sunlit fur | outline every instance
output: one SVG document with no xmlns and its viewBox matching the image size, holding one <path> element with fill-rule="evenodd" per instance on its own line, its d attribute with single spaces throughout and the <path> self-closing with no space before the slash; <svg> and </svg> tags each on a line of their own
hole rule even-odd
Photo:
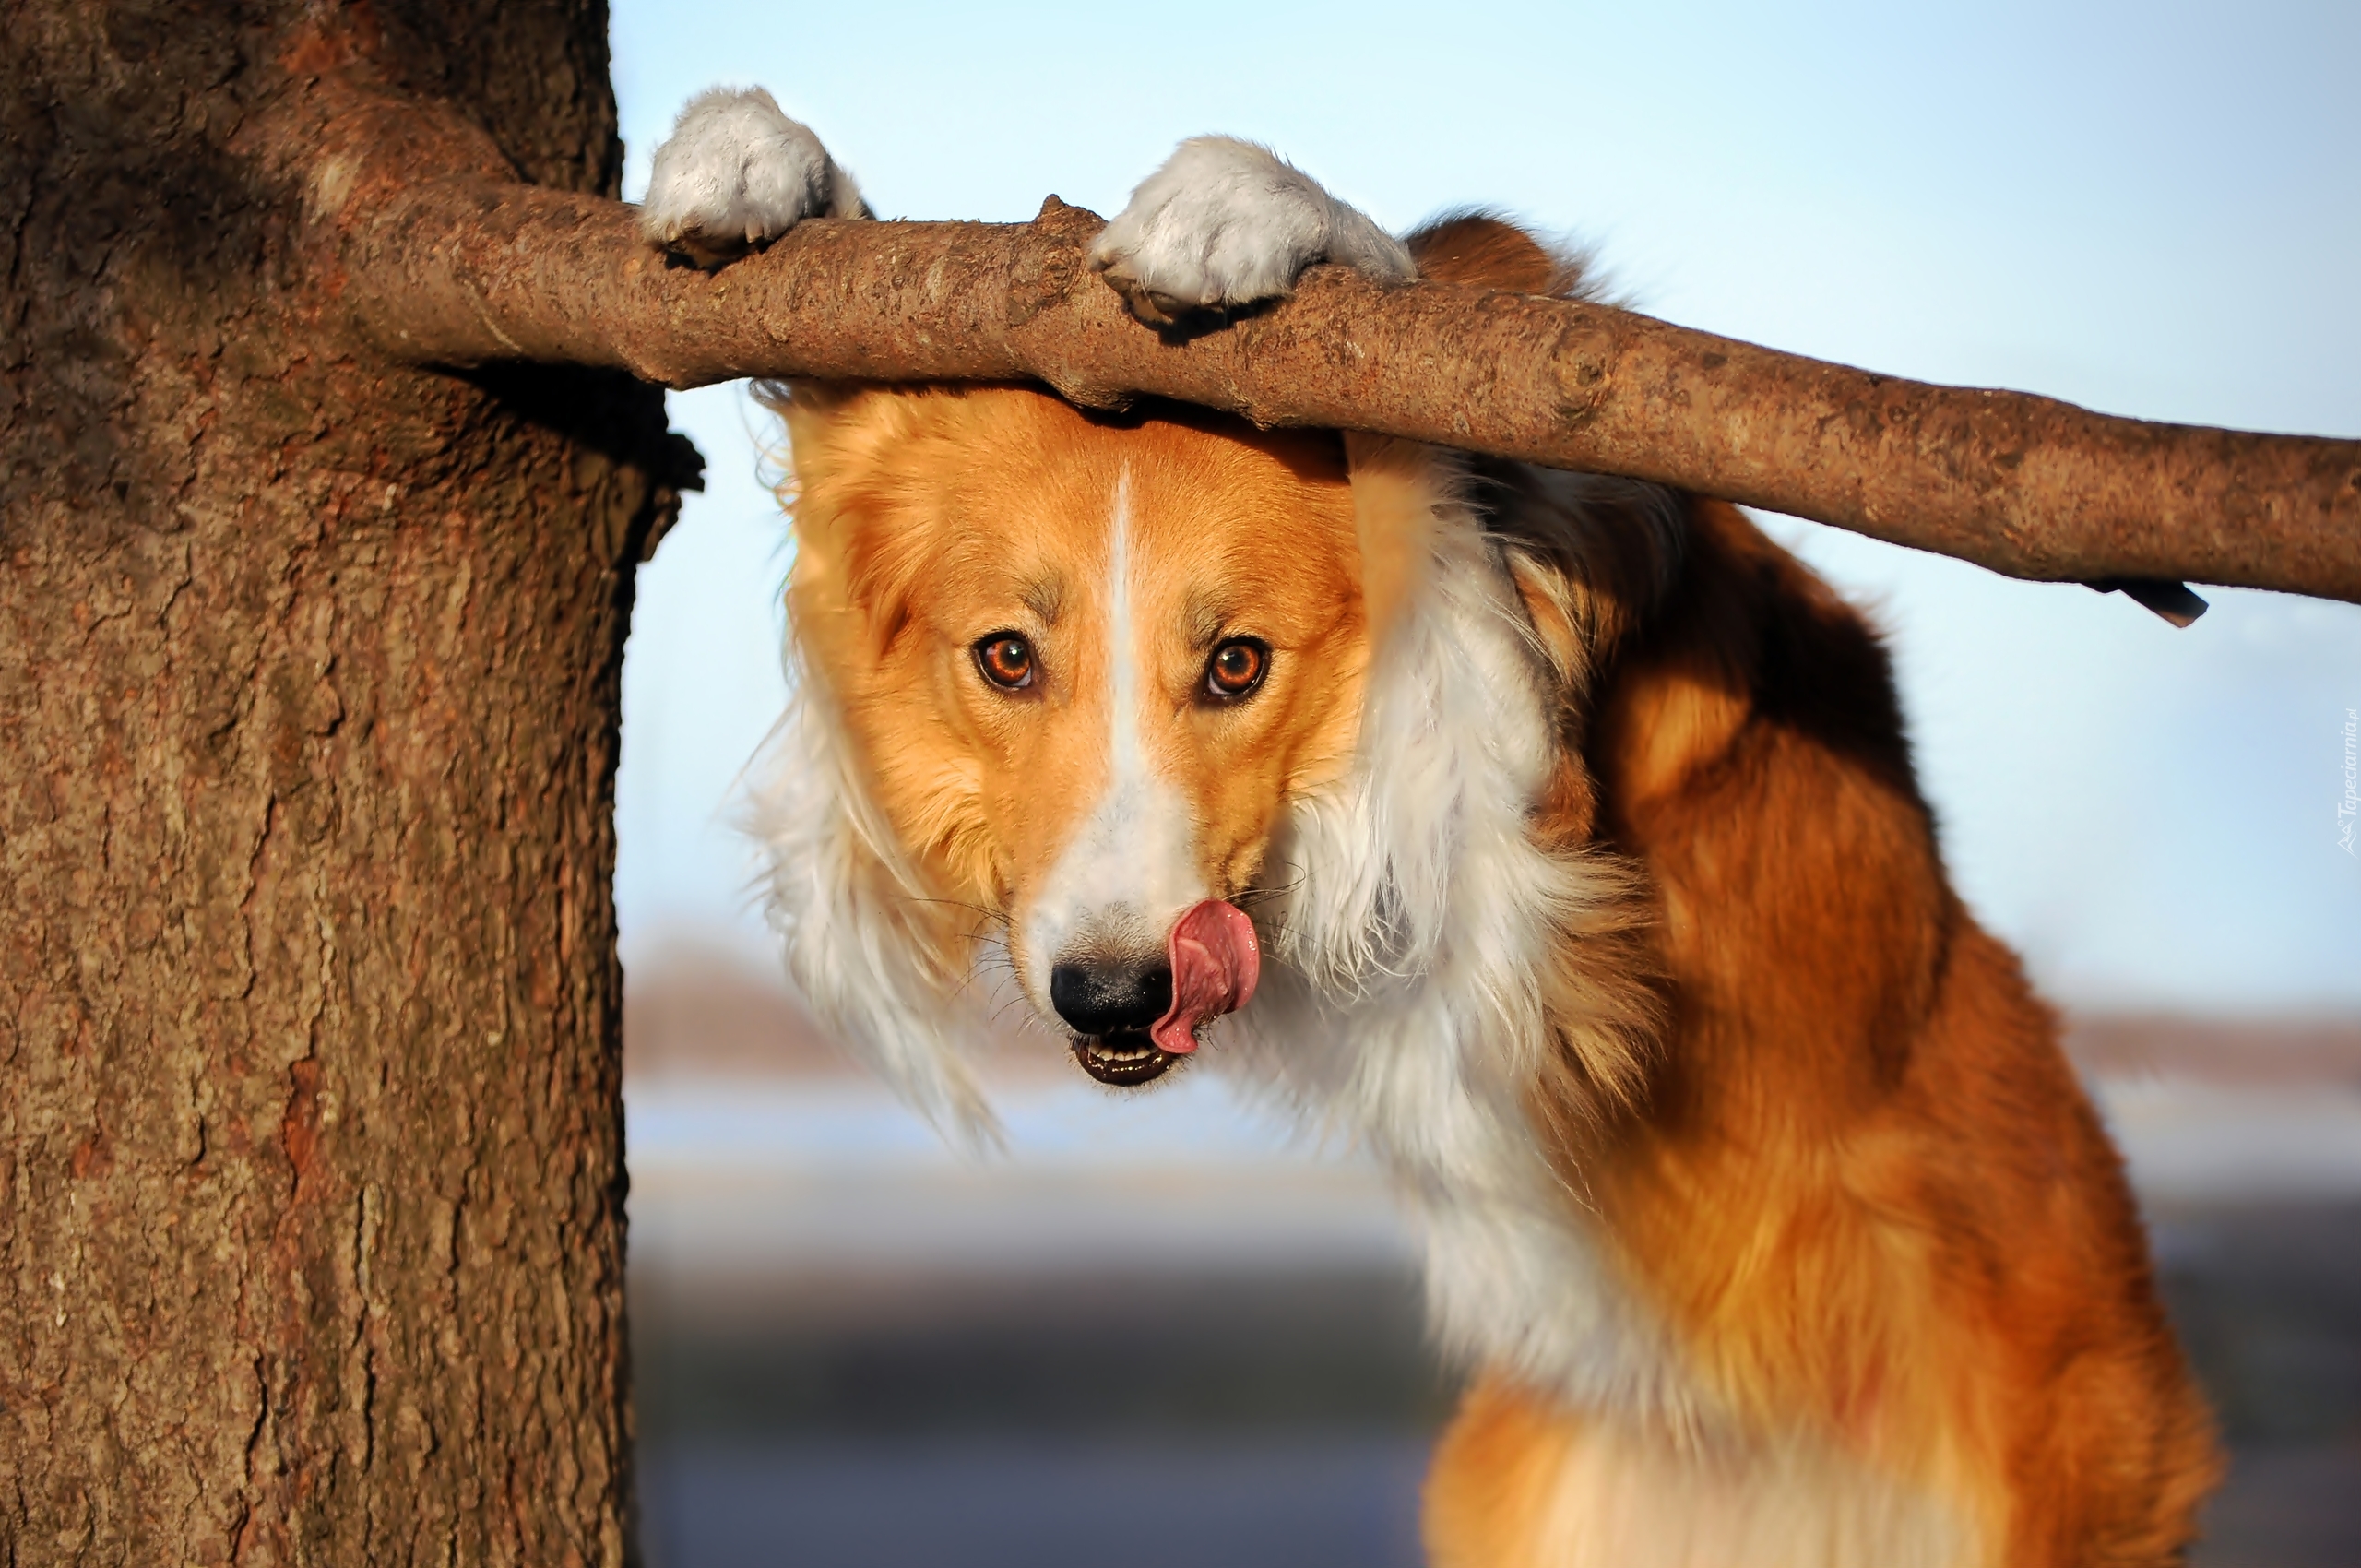
<svg viewBox="0 0 2361 1568">
<path fill-rule="evenodd" d="M 765 805 L 772 902 L 798 981 L 836 1028 L 948 1126 L 988 1126 L 961 1053 L 992 1007 L 1056 1023 L 1041 998 L 1038 907 L 1078 873 L 1133 879 L 1126 909 L 1215 896 L 1252 912 L 1267 956 L 1255 1002 L 1213 1027 L 1206 1055 L 1385 1158 L 1425 1224 L 1438 1336 L 1476 1376 L 1427 1487 L 1429 1550 L 1441 1565 L 2070 1565 L 2174 1562 L 2215 1469 L 2207 1422 L 2164 1321 L 2122 1171 L 2013 958 L 1976 927 L 1948 886 L 1911 770 L 1886 659 L 1863 621 L 1731 508 L 1640 484 L 1543 471 L 1373 437 L 1261 434 L 1210 414 L 1152 407 L 1128 419 L 1088 417 L 1033 390 L 802 387 L 777 396 L 794 444 L 798 552 L 789 596 L 800 683 Z M 1572 270 L 1506 224 L 1464 217 L 1410 242 L 1426 274 L 1539 291 L 1576 287 Z M 1190 696 L 1213 640 L 1246 632 L 1274 649 L 1269 684 L 1248 703 L 1210 708 Z M 1143 881 L 1109 816 L 1127 732 L 1162 805 L 1139 806 L 1173 863 Z M 969 647 L 1003 628 L 1033 638 L 1046 671 L 1039 691 L 1012 696 L 978 678 Z"/>
</svg>

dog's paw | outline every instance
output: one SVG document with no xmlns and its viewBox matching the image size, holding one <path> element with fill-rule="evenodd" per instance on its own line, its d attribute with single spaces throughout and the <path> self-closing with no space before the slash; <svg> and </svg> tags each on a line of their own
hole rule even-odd
<svg viewBox="0 0 2361 1568">
<path fill-rule="evenodd" d="M 714 267 L 766 244 L 808 217 L 866 217 L 866 208 L 851 177 L 836 163 L 813 132 L 786 115 L 765 90 L 714 89 L 689 101 L 654 157 L 650 184 L 640 220 L 643 236 L 656 248 L 689 257 L 701 267 Z"/>
<path fill-rule="evenodd" d="M 1260 146 L 1229 137 L 1204 137 L 1184 141 L 1167 162 L 1135 189 L 1126 208 L 1106 227 L 1093 245 L 1088 259 L 1144 320 L 1158 326 L 1286 295 L 1306 267 L 1323 261 L 1343 264 L 1386 281 L 1406 281 L 1417 275 L 1408 252 L 1364 214 L 1330 196 L 1317 182 Z"/>
</svg>

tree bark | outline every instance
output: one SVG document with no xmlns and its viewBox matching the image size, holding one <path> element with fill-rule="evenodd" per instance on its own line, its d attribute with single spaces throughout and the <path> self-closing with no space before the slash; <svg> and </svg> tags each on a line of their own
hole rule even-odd
<svg viewBox="0 0 2361 1568">
<path fill-rule="evenodd" d="M 657 391 L 611 371 L 511 367 L 460 379 L 340 347 L 332 274 L 304 244 L 314 147 L 356 91 L 463 125 L 476 170 L 562 191 L 612 196 L 620 160 L 598 0 L 200 6 L 11 0 L 0 20 L 0 225 L 11 238 L 0 353 L 0 1562 L 10 1563 L 619 1563 L 629 1540 L 617 966 L 610 891 L 620 659 L 635 565 L 685 481 Z"/>
<path fill-rule="evenodd" d="M 2027 578 L 2129 586 L 2180 578 L 2361 600 L 2361 441 L 2249 434 L 2112 418 L 2028 394 L 1931 386 L 1765 350 L 1604 306 L 1432 282 L 1388 289 L 1336 268 L 1315 269 L 1291 299 L 1215 331 L 1164 336 L 1137 324 L 1083 261 L 1100 220 L 1051 199 L 1033 224 L 805 222 L 768 250 L 711 275 L 664 262 L 638 242 L 628 208 L 481 180 L 377 182 L 378 197 L 338 205 L 352 319 L 374 343 L 410 361 L 467 366 L 516 360 L 611 366 L 675 387 L 741 376 L 1039 381 L 1088 406 L 1150 393 L 1231 410 L 1260 422 L 1370 430 L 1561 467 L 1636 477 L 1818 520 Z"/>
</svg>

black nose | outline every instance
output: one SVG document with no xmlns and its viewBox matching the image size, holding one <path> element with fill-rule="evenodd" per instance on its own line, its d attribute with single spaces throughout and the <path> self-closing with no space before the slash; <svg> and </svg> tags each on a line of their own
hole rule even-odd
<svg viewBox="0 0 2361 1568">
<path fill-rule="evenodd" d="M 1080 1035 L 1100 1037 L 1124 1031 L 1145 1031 L 1170 1009 L 1172 990 L 1171 971 L 1161 956 L 1140 963 L 1104 962 L 1055 964 L 1050 974 L 1050 1000 L 1061 1017 Z"/>
</svg>

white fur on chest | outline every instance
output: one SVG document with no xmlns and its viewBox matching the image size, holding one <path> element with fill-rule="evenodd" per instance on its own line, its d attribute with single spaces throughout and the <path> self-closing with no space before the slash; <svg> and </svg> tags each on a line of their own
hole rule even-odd
<svg viewBox="0 0 2361 1568">
<path fill-rule="evenodd" d="M 1526 1116 L 1525 1099 L 1548 1039 L 1540 983 L 1566 909 L 1610 896 L 1584 862 L 1548 855 L 1532 841 L 1526 818 L 1558 758 L 1543 671 L 1507 572 L 1471 513 L 1448 502 L 1439 505 L 1427 581 L 1372 667 L 1355 770 L 1339 787 L 1299 804 L 1274 849 L 1267 883 L 1291 890 L 1269 918 L 1275 964 L 1253 1007 L 1226 1027 L 1248 1070 L 1311 1123 L 1365 1144 L 1386 1162 L 1425 1225 L 1431 1324 L 1446 1352 L 1575 1403 L 1690 1429 L 1708 1413 L 1653 1316 L 1611 1273 L 1573 1195 L 1551 1169 Z"/>
<path fill-rule="evenodd" d="M 1577 1432 L 1542 1478 L 1544 1496 L 1529 1538 L 1532 1563 L 1555 1568 L 1964 1568 L 1981 1560 L 1971 1519 L 1943 1500 L 1877 1471 L 1821 1443 L 1797 1439 L 1771 1443 L 1691 1444 L 1601 1424 Z"/>
</svg>

